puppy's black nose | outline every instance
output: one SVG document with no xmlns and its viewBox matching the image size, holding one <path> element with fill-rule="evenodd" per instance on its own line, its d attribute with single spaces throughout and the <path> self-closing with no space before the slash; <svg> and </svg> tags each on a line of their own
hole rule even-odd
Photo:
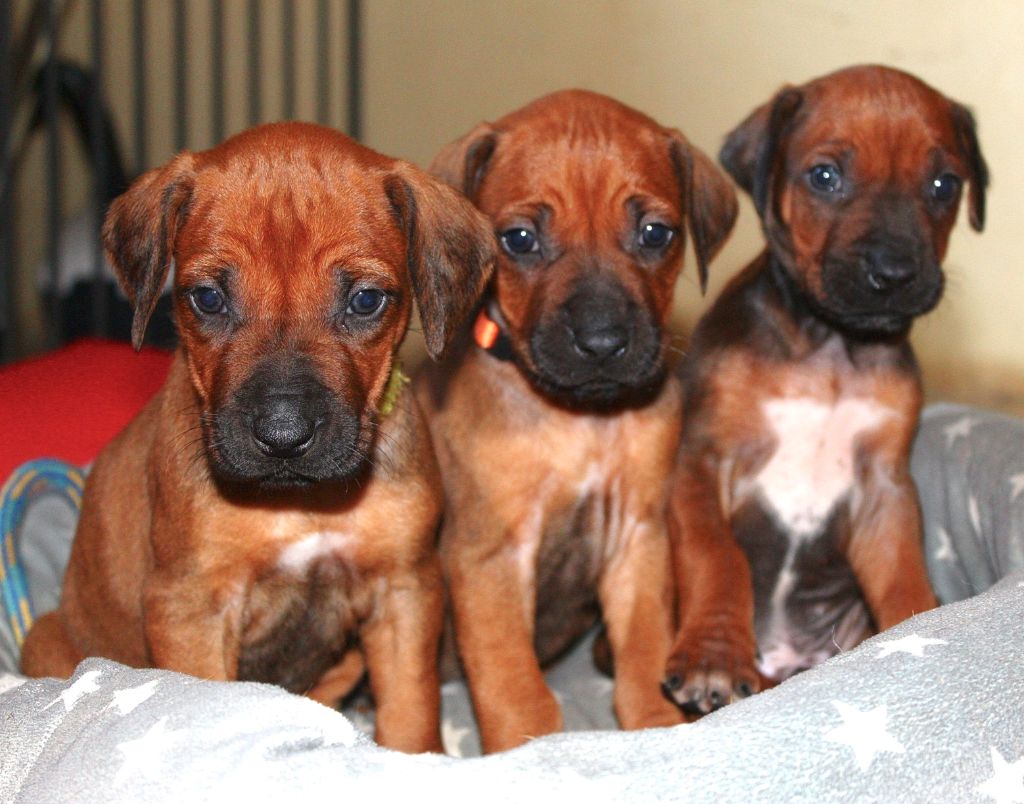
<svg viewBox="0 0 1024 804">
<path fill-rule="evenodd" d="M 625 327 L 614 325 L 576 327 L 572 332 L 574 346 L 582 354 L 592 359 L 601 360 L 624 353 L 628 345 L 629 339 L 628 333 Z"/>
<path fill-rule="evenodd" d="M 914 259 L 893 254 L 885 250 L 871 250 L 863 257 L 863 265 L 868 285 L 876 292 L 883 293 L 896 290 L 911 283 L 918 276 L 918 263 Z"/>
<path fill-rule="evenodd" d="M 310 412 L 305 410 L 300 398 L 289 395 L 277 395 L 265 400 L 253 417 L 251 427 L 252 435 L 259 449 L 269 456 L 279 458 L 294 458 L 305 454 L 313 445 L 319 422 Z"/>
</svg>

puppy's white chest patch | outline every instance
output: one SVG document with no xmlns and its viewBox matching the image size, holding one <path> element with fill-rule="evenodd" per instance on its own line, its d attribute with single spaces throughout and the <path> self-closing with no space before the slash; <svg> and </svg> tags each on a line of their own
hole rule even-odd
<svg viewBox="0 0 1024 804">
<path fill-rule="evenodd" d="M 354 537 L 350 534 L 338 531 L 319 531 L 310 533 L 286 546 L 279 555 L 277 563 L 279 570 L 299 574 L 303 573 L 311 563 L 321 557 L 327 556 L 344 557 L 354 543 Z"/>
<path fill-rule="evenodd" d="M 895 413 L 891 409 L 867 398 L 847 398 L 831 404 L 809 397 L 786 397 L 767 400 L 761 406 L 762 414 L 778 443 L 775 451 L 755 479 L 755 485 L 772 509 L 779 522 L 794 536 L 804 538 L 816 536 L 825 524 L 834 507 L 853 487 L 855 476 L 855 446 L 859 437 L 876 429 Z"/>
</svg>

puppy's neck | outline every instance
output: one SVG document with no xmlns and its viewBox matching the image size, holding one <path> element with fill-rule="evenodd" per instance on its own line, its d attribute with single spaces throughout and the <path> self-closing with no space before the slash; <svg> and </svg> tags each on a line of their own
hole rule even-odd
<svg viewBox="0 0 1024 804">
<path fill-rule="evenodd" d="M 514 353 L 510 340 L 502 327 L 500 312 L 489 309 L 489 305 L 485 303 L 480 309 L 473 327 L 473 338 L 476 344 L 491 356 L 498 360 L 507 362 L 514 360 Z"/>
</svg>

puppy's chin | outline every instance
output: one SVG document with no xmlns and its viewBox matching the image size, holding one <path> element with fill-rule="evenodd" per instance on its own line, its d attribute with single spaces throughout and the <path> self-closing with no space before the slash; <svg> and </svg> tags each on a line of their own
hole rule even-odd
<svg viewBox="0 0 1024 804">
<path fill-rule="evenodd" d="M 914 319 L 914 316 L 899 316 L 891 315 L 881 316 L 859 315 L 833 316 L 830 321 L 836 328 L 844 331 L 854 338 L 870 340 L 871 339 L 902 338 L 908 334 Z"/>
<path fill-rule="evenodd" d="M 363 455 L 350 455 L 346 461 L 339 457 L 329 460 L 308 461 L 299 459 L 260 460 L 219 449 L 207 451 L 210 472 L 216 480 L 235 486 L 245 486 L 260 490 L 282 490 L 307 488 L 322 484 L 346 483 L 356 478 L 365 471 L 368 463 Z"/>
<path fill-rule="evenodd" d="M 334 431 L 320 434 L 314 446 L 304 455 L 285 458 L 271 456 L 258 449 L 246 428 L 228 425 L 213 428 L 203 437 L 208 466 L 212 475 L 217 481 L 235 486 L 269 491 L 307 488 L 322 484 L 345 484 L 357 478 L 366 471 L 371 448 L 370 437 L 371 428 L 359 427 L 353 437 L 347 432 L 344 436 Z"/>
<path fill-rule="evenodd" d="M 812 306 L 822 319 L 835 327 L 860 337 L 884 337 L 888 338 L 904 336 L 908 333 L 915 319 L 934 309 L 941 297 L 941 285 L 937 291 L 913 300 L 890 306 L 883 304 L 846 303 L 840 300 L 828 299 L 824 300 L 812 299 Z"/>
<path fill-rule="evenodd" d="M 601 376 L 575 382 L 566 382 L 566 374 L 552 374 L 532 369 L 525 369 L 524 373 L 536 390 L 546 397 L 570 409 L 587 410 L 598 412 L 643 406 L 654 399 L 663 383 L 666 371 L 663 365 L 659 364 L 643 374 L 626 381 Z"/>
</svg>

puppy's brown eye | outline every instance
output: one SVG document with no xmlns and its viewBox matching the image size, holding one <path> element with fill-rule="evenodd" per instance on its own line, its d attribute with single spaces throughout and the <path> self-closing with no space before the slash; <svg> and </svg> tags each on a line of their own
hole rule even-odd
<svg viewBox="0 0 1024 804">
<path fill-rule="evenodd" d="M 223 312 L 226 306 L 225 300 L 222 292 L 215 287 L 203 286 L 192 289 L 189 295 L 190 302 L 194 310 L 198 313 L 204 315 L 214 315 Z"/>
<path fill-rule="evenodd" d="M 645 224 L 641 227 L 640 236 L 640 242 L 642 246 L 653 249 L 662 248 L 671 242 L 674 233 L 670 227 L 661 223 L 653 222 Z"/>
<path fill-rule="evenodd" d="M 375 289 L 363 289 L 354 294 L 350 301 L 348 311 L 359 316 L 368 316 L 373 314 L 382 308 L 386 297 L 382 291 Z"/>
<path fill-rule="evenodd" d="M 536 236 L 528 229 L 521 227 L 513 227 L 503 232 L 500 236 L 500 240 L 503 247 L 508 253 L 514 256 L 527 254 L 538 250 L 538 246 Z"/>
<path fill-rule="evenodd" d="M 930 188 L 931 195 L 937 201 L 944 203 L 950 202 L 956 197 L 960 187 L 960 179 L 955 175 L 950 173 L 946 173 L 939 176 L 932 181 Z"/>
<path fill-rule="evenodd" d="M 812 167 L 808 173 L 808 182 L 813 189 L 820 193 L 828 194 L 838 192 L 842 187 L 842 174 L 837 166 L 829 164 L 820 164 Z"/>
</svg>

